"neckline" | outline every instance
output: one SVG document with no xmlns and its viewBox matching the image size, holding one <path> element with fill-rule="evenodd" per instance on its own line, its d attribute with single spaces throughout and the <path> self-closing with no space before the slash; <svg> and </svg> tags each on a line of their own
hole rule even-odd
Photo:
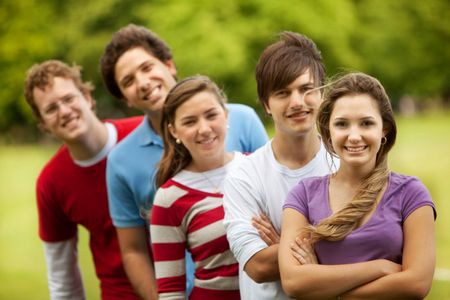
<svg viewBox="0 0 450 300">
<path fill-rule="evenodd" d="M 108 136 L 106 144 L 103 147 L 95 156 L 89 159 L 85 160 L 79 160 L 73 159 L 74 163 L 78 166 L 83 167 L 90 167 L 98 163 L 108 156 L 108 155 L 113 148 L 117 143 L 118 137 L 117 129 L 116 128 L 113 124 L 106 122 L 105 125 L 107 129 L 108 133 Z"/>
</svg>

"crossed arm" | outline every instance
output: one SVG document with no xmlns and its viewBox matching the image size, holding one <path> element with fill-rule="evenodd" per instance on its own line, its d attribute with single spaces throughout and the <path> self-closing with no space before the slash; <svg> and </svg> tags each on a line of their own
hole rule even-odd
<svg viewBox="0 0 450 300">
<path fill-rule="evenodd" d="M 344 299 L 423 299 L 431 287 L 435 261 L 434 223 L 432 207 L 424 206 L 414 211 L 404 222 L 404 245 L 402 266 L 385 259 L 381 259 L 358 263 L 338 265 L 301 264 L 293 254 L 291 247 L 296 246 L 294 242 L 301 232 L 302 228 L 308 224 L 306 218 L 298 212 L 292 209 L 285 209 L 283 213 L 283 222 L 279 253 L 280 275 L 284 291 L 291 297 L 304 299 L 333 298 L 340 296 Z"/>
<path fill-rule="evenodd" d="M 227 237 L 230 244 L 230 248 L 248 276 L 252 278 L 255 282 L 260 283 L 279 280 L 278 255 L 278 243 L 270 244 L 263 238 L 255 225 L 255 221 L 251 218 L 259 216 L 264 206 L 261 202 L 261 196 L 251 182 L 248 182 L 246 174 L 237 176 L 236 172 L 233 177 L 226 179 L 224 187 L 224 204 L 225 214 L 224 223 L 227 233 Z"/>
</svg>

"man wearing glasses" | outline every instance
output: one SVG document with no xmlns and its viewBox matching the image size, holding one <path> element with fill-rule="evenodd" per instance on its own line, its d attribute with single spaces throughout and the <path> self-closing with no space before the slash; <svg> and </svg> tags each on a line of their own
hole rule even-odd
<svg viewBox="0 0 450 300">
<path fill-rule="evenodd" d="M 96 272 L 100 282 L 102 300 L 123 299 L 138 299 L 125 273 L 122 263 L 116 231 L 109 216 L 105 178 L 106 158 L 115 145 L 136 127 L 140 123 L 142 118 L 133 118 L 103 122 L 99 120 L 94 112 L 95 102 L 91 95 L 94 86 L 82 80 L 79 66 L 69 66 L 57 60 L 50 60 L 33 66 L 28 71 L 24 87 L 25 97 L 38 121 L 41 128 L 63 142 L 62 146 L 42 170 L 38 178 L 36 187 L 39 222 L 39 234 L 44 243 L 48 274 L 48 281 L 51 299 L 86 299 L 77 259 L 77 228 L 79 224 L 87 229 L 90 235 L 90 244 Z"/>
</svg>

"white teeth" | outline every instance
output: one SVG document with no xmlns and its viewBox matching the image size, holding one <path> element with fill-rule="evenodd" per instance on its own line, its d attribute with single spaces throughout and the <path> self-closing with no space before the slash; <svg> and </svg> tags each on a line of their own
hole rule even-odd
<svg viewBox="0 0 450 300">
<path fill-rule="evenodd" d="M 296 112 L 289 115 L 287 116 L 290 118 L 296 117 L 300 117 L 305 115 L 309 112 L 303 111 L 299 112 Z"/>
<path fill-rule="evenodd" d="M 62 127 L 65 127 L 73 121 L 77 119 L 76 118 L 72 118 L 67 120 L 62 124 Z"/>
<path fill-rule="evenodd" d="M 149 100 L 153 97 L 157 95 L 156 94 L 160 91 L 160 87 L 159 85 L 157 86 L 152 89 L 146 94 L 144 94 L 142 98 L 144 101 Z"/>
<path fill-rule="evenodd" d="M 200 141 L 198 142 L 201 144 L 209 144 L 213 142 L 214 140 L 214 138 L 211 138 L 211 139 Z"/>
<path fill-rule="evenodd" d="M 158 86 L 154 88 L 151 92 L 149 96 L 151 97 L 155 95 L 155 94 L 159 92 L 160 88 L 160 86 Z"/>
<path fill-rule="evenodd" d="M 358 147 L 346 147 L 347 151 L 352 152 L 356 152 L 363 151 L 365 148 L 365 146 L 362 146 Z"/>
</svg>

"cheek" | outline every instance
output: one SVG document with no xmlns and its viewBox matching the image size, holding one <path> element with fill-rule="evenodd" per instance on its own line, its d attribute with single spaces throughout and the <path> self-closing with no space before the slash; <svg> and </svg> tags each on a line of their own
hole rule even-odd
<svg viewBox="0 0 450 300">
<path fill-rule="evenodd" d="M 130 98 L 134 95 L 134 91 L 137 90 L 132 87 L 135 85 L 130 85 L 132 86 L 129 86 L 125 88 L 120 88 L 120 90 L 124 98 L 125 98 L 125 101 L 127 101 L 126 99 L 129 98 Z"/>
<path fill-rule="evenodd" d="M 339 149 L 339 147 L 343 145 L 345 142 L 345 138 L 344 134 L 338 132 L 333 130 L 331 130 L 330 133 L 330 140 L 329 142 L 334 150 Z"/>
<path fill-rule="evenodd" d="M 322 101 L 323 100 L 319 97 L 306 97 L 305 100 L 305 105 L 306 103 L 309 107 L 313 107 L 318 109 Z"/>
</svg>

